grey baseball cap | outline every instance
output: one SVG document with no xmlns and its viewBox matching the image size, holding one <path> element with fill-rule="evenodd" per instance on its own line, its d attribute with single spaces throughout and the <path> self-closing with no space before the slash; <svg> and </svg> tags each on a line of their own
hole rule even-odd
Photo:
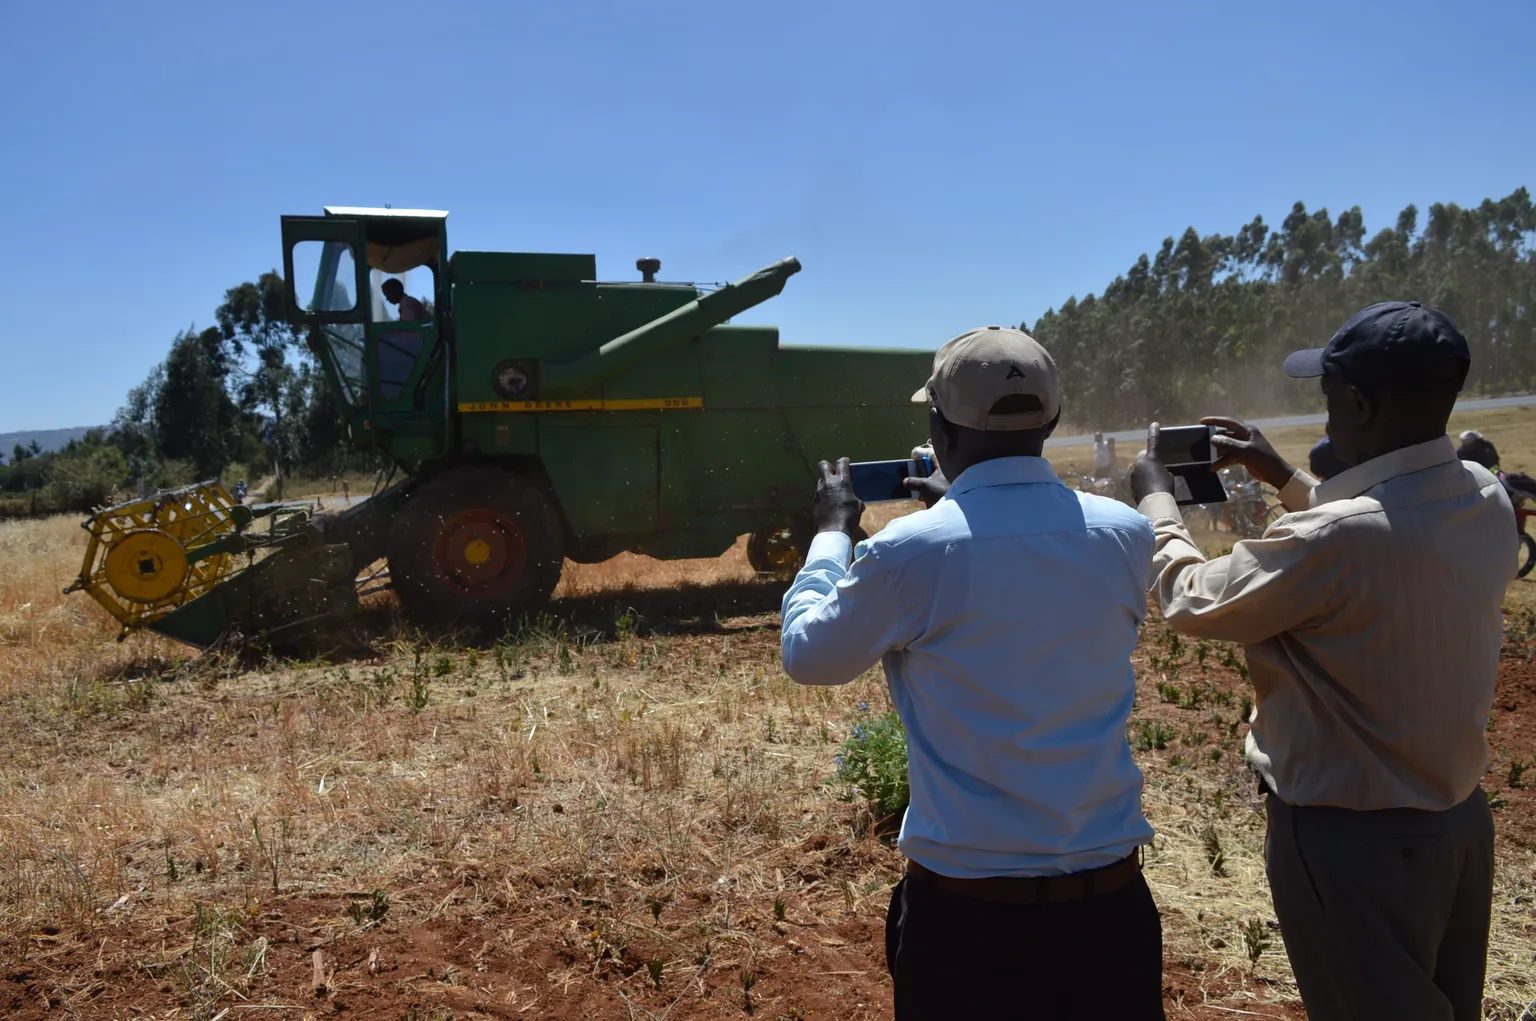
<svg viewBox="0 0 1536 1021">
<path fill-rule="evenodd" d="M 927 403 L 931 399 L 946 419 L 956 425 L 980 431 L 1009 431 L 1039 428 L 1053 421 L 1061 410 L 1056 367 L 1049 353 L 1034 339 L 1020 330 L 992 325 L 971 330 L 947 341 L 935 354 L 931 379 L 911 397 L 914 403 Z M 996 414 L 992 409 L 1000 399 L 1017 395 L 1033 396 L 1039 403 L 1038 409 Z"/>
</svg>

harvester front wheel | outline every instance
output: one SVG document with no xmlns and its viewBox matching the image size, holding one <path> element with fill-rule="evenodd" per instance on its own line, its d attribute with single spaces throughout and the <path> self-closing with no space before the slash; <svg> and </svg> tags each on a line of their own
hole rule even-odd
<svg viewBox="0 0 1536 1021">
<path fill-rule="evenodd" d="M 426 480 L 405 499 L 390 530 L 388 555 L 391 580 L 409 620 L 438 629 L 506 627 L 519 615 L 544 605 L 559 580 L 564 557 L 562 529 L 554 509 L 538 486 L 488 465 L 455 468 Z"/>
</svg>

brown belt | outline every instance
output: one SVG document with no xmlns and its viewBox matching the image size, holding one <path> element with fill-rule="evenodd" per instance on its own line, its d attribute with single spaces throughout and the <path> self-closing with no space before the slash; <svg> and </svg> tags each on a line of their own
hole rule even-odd
<svg viewBox="0 0 1536 1021">
<path fill-rule="evenodd" d="M 1069 902 L 1115 892 L 1129 885 L 1139 876 L 1141 868 L 1139 851 L 1113 864 L 1095 869 L 1053 876 L 1029 877 L 991 877 L 968 879 L 949 877 L 934 872 L 909 858 L 907 865 L 907 876 L 913 879 L 968 898 L 1008 903 L 1027 904 Z"/>
</svg>

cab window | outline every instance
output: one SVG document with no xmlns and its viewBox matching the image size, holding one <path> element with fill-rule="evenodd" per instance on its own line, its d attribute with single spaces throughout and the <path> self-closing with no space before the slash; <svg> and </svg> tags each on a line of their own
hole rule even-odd
<svg viewBox="0 0 1536 1021">
<path fill-rule="evenodd" d="M 347 312 L 357 308 L 356 297 L 353 293 L 357 278 L 355 257 L 351 245 L 340 241 L 303 240 L 295 243 L 292 250 L 294 294 L 301 309 L 310 312 Z"/>
</svg>

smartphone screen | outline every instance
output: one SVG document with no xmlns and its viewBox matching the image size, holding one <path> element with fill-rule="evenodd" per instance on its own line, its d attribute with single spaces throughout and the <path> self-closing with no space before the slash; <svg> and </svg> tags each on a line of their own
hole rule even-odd
<svg viewBox="0 0 1536 1021">
<path fill-rule="evenodd" d="M 1156 456 L 1165 466 L 1200 464 L 1209 464 L 1214 460 L 1211 439 L 1213 427 L 1202 425 L 1192 426 L 1164 427 L 1159 430 Z"/>
<path fill-rule="evenodd" d="M 850 476 L 855 494 L 866 503 L 911 499 L 913 495 L 903 484 L 904 479 L 911 477 L 920 477 L 925 474 L 913 459 L 901 460 L 851 463 Z"/>
</svg>

